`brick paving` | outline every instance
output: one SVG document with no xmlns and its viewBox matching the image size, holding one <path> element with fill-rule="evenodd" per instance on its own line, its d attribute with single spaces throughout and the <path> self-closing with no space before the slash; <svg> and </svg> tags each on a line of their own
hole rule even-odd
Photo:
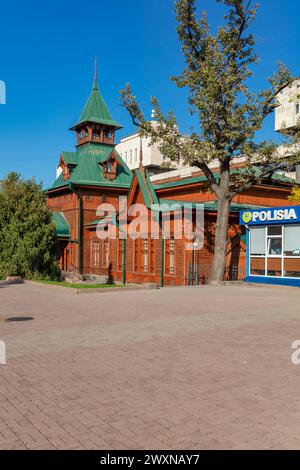
<svg viewBox="0 0 300 470">
<path fill-rule="evenodd" d="M 44 286 L 23 284 L 0 287 L 0 316 L 32 316 L 35 320 L 26 322 L 0 322 L 0 338 L 7 344 L 7 366 L 0 366 L 0 449 L 300 449 L 300 367 L 291 364 L 291 343 L 300 337 L 299 289 L 242 286 L 232 287 L 167 288 L 157 291 L 111 292 L 96 294 L 75 295 Z"/>
</svg>

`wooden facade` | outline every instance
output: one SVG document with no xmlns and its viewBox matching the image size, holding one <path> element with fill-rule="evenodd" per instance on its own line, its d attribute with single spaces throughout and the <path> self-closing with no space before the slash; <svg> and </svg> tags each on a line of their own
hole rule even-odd
<svg viewBox="0 0 300 470">
<path fill-rule="evenodd" d="M 122 282 L 125 265 L 126 281 L 132 283 L 154 283 L 168 285 L 182 285 L 206 283 L 208 279 L 212 262 L 215 225 L 216 221 L 216 209 L 205 208 L 204 229 L 205 237 L 203 249 L 186 250 L 186 239 L 177 240 L 172 237 L 172 228 L 170 239 L 161 240 L 161 230 L 158 231 L 158 238 L 152 238 L 150 232 L 148 237 L 134 239 L 128 238 L 124 243 L 117 228 L 117 239 L 99 240 L 96 231 L 97 226 L 93 221 L 97 220 L 97 208 L 103 203 L 112 205 L 118 214 L 119 195 L 129 195 L 131 190 L 86 187 L 78 187 L 75 194 L 65 188 L 49 192 L 49 209 L 63 213 L 70 227 L 70 240 L 59 240 L 59 259 L 61 267 L 66 270 L 79 268 L 87 274 L 108 276 L 115 281 Z M 231 212 L 228 237 L 227 265 L 225 279 L 242 279 L 245 275 L 245 247 L 243 230 L 239 225 L 239 211 L 235 209 Z M 260 207 L 280 206 L 290 204 L 287 199 L 291 189 L 290 183 L 271 185 L 259 185 L 236 197 L 233 202 L 233 207 L 249 205 Z M 214 202 L 213 195 L 203 188 L 203 183 L 190 182 L 187 177 L 186 184 L 179 187 L 154 189 L 158 199 L 197 203 Z M 146 204 L 141 190 L 134 175 L 131 187 L 135 187 L 132 203 Z M 150 209 L 147 208 L 150 226 Z"/>
<path fill-rule="evenodd" d="M 114 144 L 115 132 L 121 126 L 112 119 L 100 94 L 95 77 L 91 95 L 77 124 L 72 128 L 77 134 L 76 152 L 62 152 L 59 162 L 61 172 L 54 184 L 48 191 L 48 202 L 50 210 L 61 214 L 69 228 L 69 237 L 58 237 L 58 258 L 62 271 L 78 271 L 88 274 L 108 277 L 112 280 L 120 282 L 125 279 L 131 283 L 153 283 L 167 285 L 181 285 L 207 283 L 212 262 L 216 214 L 215 195 L 206 188 L 205 179 L 200 172 L 188 178 L 177 178 L 152 182 L 144 170 L 141 162 L 140 168 L 132 173 L 118 154 Z M 192 249 L 187 249 L 185 239 L 174 238 L 174 213 L 171 217 L 171 238 L 163 237 L 160 224 L 155 237 L 149 232 L 135 239 L 131 238 L 123 240 L 120 231 L 119 196 L 127 196 L 129 205 L 138 203 L 144 205 L 146 212 L 145 217 L 151 220 L 151 204 L 161 204 L 166 202 L 195 203 L 203 203 L 205 208 L 204 227 L 204 246 L 199 250 L 197 246 Z M 242 279 L 245 275 L 245 244 L 243 228 L 239 226 L 239 209 L 247 207 L 267 207 L 289 205 L 288 197 L 293 183 L 283 176 L 275 179 L 256 186 L 234 198 L 229 222 L 227 260 L 225 279 Z M 116 210 L 116 239 L 100 240 L 97 235 L 97 226 L 101 219 L 96 210 L 103 204 L 108 204 Z M 133 218 L 129 216 L 124 221 L 127 229 Z M 159 212 L 158 219 L 163 216 Z"/>
</svg>

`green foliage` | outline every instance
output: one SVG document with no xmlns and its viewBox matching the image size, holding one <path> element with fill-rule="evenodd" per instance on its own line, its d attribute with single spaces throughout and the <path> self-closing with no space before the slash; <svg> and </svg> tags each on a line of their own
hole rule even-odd
<svg viewBox="0 0 300 470">
<path fill-rule="evenodd" d="M 33 180 L 22 180 L 18 174 L 14 173 L 10 173 L 0 184 L 0 276 L 14 275 L 29 278 L 42 275 L 51 278 L 57 278 L 59 271 L 55 259 L 55 248 L 56 242 L 55 227 L 52 221 L 51 214 L 47 207 L 47 198 L 40 185 L 36 184 Z"/>
<path fill-rule="evenodd" d="M 158 124 L 154 126 L 144 116 L 129 84 L 121 91 L 121 100 L 131 116 L 133 123 L 141 129 L 142 135 L 150 136 L 153 143 L 157 142 L 162 153 L 168 161 L 185 164 L 199 168 L 207 178 L 207 185 L 215 195 L 218 205 L 216 232 L 214 242 L 214 257 L 211 280 L 218 282 L 223 279 L 226 260 L 226 250 L 230 205 L 233 198 L 253 185 L 270 179 L 277 170 L 287 170 L 300 161 L 299 147 L 287 136 L 286 146 L 280 149 L 272 143 L 266 142 L 257 143 L 255 139 L 256 133 L 262 128 L 265 118 L 273 112 L 279 104 L 277 95 L 294 80 L 288 69 L 279 63 L 276 71 L 268 80 L 268 85 L 265 89 L 255 93 L 249 87 L 254 65 L 259 61 L 254 49 L 256 38 L 248 31 L 256 17 L 258 5 L 249 0 L 215 0 L 227 7 L 227 12 L 215 35 L 211 32 L 205 11 L 197 15 L 196 0 L 176 0 L 175 11 L 178 24 L 177 32 L 186 64 L 184 71 L 178 76 L 172 79 L 179 88 L 188 88 L 189 104 L 188 112 L 199 116 L 199 130 L 184 138 L 180 135 L 175 114 L 171 112 L 164 115 L 156 98 L 152 98 L 152 104 Z M 243 171 L 239 172 L 232 169 L 237 157 L 242 157 Z M 212 162 L 214 167 L 218 166 L 218 177 L 211 169 Z"/>
<path fill-rule="evenodd" d="M 129 85 L 120 91 L 123 104 L 130 114 L 134 123 L 140 127 L 143 134 L 151 137 L 153 142 L 158 142 L 161 150 L 167 160 L 175 162 L 182 161 L 186 164 L 198 167 L 206 176 L 217 198 L 224 197 L 229 200 L 246 188 L 271 176 L 275 171 L 287 169 L 300 159 L 299 153 L 291 152 L 292 142 L 287 146 L 284 155 L 278 151 L 276 146 L 267 142 L 255 143 L 255 135 L 261 128 L 266 117 L 275 110 L 278 105 L 277 95 L 292 82 L 292 77 L 288 69 L 282 64 L 278 64 L 278 69 L 268 80 L 268 87 L 254 94 L 249 88 L 249 80 L 253 73 L 252 66 L 259 61 L 254 50 L 255 40 L 249 29 L 256 17 L 258 5 L 249 0 L 216 0 L 228 7 L 228 12 L 215 34 L 211 33 L 205 11 L 198 18 L 194 0 L 176 0 L 175 9 L 178 25 L 178 37 L 181 44 L 186 66 L 182 74 L 172 79 L 179 88 L 187 87 L 189 92 L 189 112 L 197 115 L 199 119 L 199 133 L 194 132 L 189 138 L 182 138 L 178 130 L 176 117 L 173 112 L 163 115 L 156 97 L 151 99 L 159 125 L 154 127 L 146 120 Z M 222 173 L 230 173 L 233 157 L 244 156 L 245 169 L 241 178 L 232 173 L 226 184 L 222 186 Z M 209 166 L 213 162 L 218 162 L 221 177 L 218 182 Z M 253 170 L 253 164 L 260 167 L 259 177 Z"/>
<path fill-rule="evenodd" d="M 300 188 L 298 187 L 294 187 L 292 191 L 290 197 L 289 195 L 289 200 L 296 203 L 300 203 Z"/>
</svg>

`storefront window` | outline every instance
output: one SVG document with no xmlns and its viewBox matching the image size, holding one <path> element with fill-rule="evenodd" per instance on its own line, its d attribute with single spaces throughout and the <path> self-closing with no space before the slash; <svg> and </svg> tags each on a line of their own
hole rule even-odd
<svg viewBox="0 0 300 470">
<path fill-rule="evenodd" d="M 276 256 L 281 256 L 282 252 L 282 238 L 276 238 L 278 237 L 269 238 L 268 236 L 268 255 L 272 255 L 273 256 L 278 255 Z"/>
<path fill-rule="evenodd" d="M 281 226 L 271 226 L 267 227 L 267 251 L 268 255 L 273 256 L 281 256 L 282 254 L 282 239 L 283 227 Z"/>
<path fill-rule="evenodd" d="M 300 278 L 300 224 L 296 225 L 277 225 L 253 227 L 250 228 L 250 275 L 255 276 L 281 277 Z"/>
<path fill-rule="evenodd" d="M 282 261 L 281 257 L 279 258 L 271 258 L 271 257 L 267 259 L 267 276 L 277 277 L 281 277 L 282 275 Z"/>
<path fill-rule="evenodd" d="M 285 258 L 284 261 L 284 277 L 296 278 L 300 278 L 300 258 Z"/>
<path fill-rule="evenodd" d="M 265 274 L 265 257 L 256 257 L 258 258 L 251 257 L 250 264 L 250 274 L 255 276 L 264 276 Z"/>
<path fill-rule="evenodd" d="M 287 256 L 300 256 L 300 225 L 294 225 L 290 226 L 286 226 L 285 228 L 284 239 L 284 255 Z"/>
<path fill-rule="evenodd" d="M 250 241 L 251 239 L 250 245 L 251 255 L 254 256 L 264 256 L 265 254 L 265 227 L 256 227 L 251 229 Z"/>
<path fill-rule="evenodd" d="M 282 226 L 267 226 L 268 236 L 282 236 L 282 232 L 283 228 Z"/>
</svg>

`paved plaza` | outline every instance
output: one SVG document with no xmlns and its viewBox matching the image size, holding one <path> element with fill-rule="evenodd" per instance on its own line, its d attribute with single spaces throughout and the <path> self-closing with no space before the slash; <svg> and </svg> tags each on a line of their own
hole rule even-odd
<svg viewBox="0 0 300 470">
<path fill-rule="evenodd" d="M 291 363 L 292 342 L 300 338 L 300 293 L 299 289 L 246 286 L 172 288 L 144 291 L 116 291 L 79 295 L 46 286 L 23 284 L 0 287 L 0 317 L 34 317 L 30 321 L 0 322 L 0 339 L 7 343 L 7 365 L 0 367 L 0 449 L 6 449 L 300 449 L 300 367 Z"/>
</svg>

